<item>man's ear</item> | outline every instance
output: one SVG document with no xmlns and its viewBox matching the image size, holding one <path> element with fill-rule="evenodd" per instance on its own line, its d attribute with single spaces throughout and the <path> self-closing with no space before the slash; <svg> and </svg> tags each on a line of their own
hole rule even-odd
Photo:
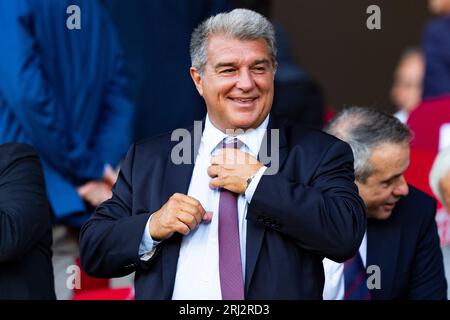
<svg viewBox="0 0 450 320">
<path fill-rule="evenodd" d="M 202 79 L 202 77 L 200 73 L 195 67 L 191 67 L 190 70 L 190 74 L 193 81 L 195 85 L 197 90 L 201 96 L 203 96 Z"/>
</svg>

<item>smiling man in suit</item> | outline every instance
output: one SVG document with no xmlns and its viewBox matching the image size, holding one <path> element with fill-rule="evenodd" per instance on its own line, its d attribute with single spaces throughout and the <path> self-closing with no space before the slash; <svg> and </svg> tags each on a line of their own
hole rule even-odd
<svg viewBox="0 0 450 320">
<path fill-rule="evenodd" d="M 159 136 L 132 146 L 123 165 L 111 199 L 99 206 L 89 221 L 83 226 L 81 234 L 81 263 L 89 274 L 99 277 L 117 277 L 136 271 L 135 290 L 137 299 L 321 299 L 324 280 L 322 261 L 324 256 L 341 262 L 354 255 L 363 236 L 365 225 L 364 205 L 358 194 L 354 181 L 352 152 L 347 144 L 327 134 L 281 123 L 274 117 L 269 115 L 273 100 L 276 65 L 276 50 L 273 27 L 264 17 L 250 10 L 238 9 L 206 19 L 193 33 L 191 40 L 191 76 L 198 91 L 207 104 L 207 115 L 200 135 L 196 138 L 192 127 L 189 132 L 194 136 L 192 146 L 195 162 L 178 164 L 171 156 L 175 145 L 170 134 Z M 268 151 L 273 149 L 271 165 L 260 162 L 266 141 Z"/>
<path fill-rule="evenodd" d="M 372 109 L 353 107 L 338 113 L 326 130 L 350 144 L 354 153 L 356 182 L 367 209 L 367 231 L 356 256 L 341 264 L 324 258 L 325 277 L 324 299 L 368 300 L 405 299 L 446 299 L 446 283 L 443 266 L 443 260 L 435 221 L 436 203 L 431 197 L 407 184 L 403 175 L 409 165 L 409 142 L 411 138 L 410 130 L 396 118 Z M 366 279 L 369 273 L 373 279 Z"/>
</svg>

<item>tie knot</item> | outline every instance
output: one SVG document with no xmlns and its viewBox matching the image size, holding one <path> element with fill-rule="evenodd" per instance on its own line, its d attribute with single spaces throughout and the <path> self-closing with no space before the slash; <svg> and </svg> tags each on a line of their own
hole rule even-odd
<svg viewBox="0 0 450 320">
<path fill-rule="evenodd" d="M 239 149 L 243 146 L 243 142 L 236 138 L 235 138 L 228 140 L 225 138 L 222 143 L 222 148 L 230 148 Z"/>
</svg>

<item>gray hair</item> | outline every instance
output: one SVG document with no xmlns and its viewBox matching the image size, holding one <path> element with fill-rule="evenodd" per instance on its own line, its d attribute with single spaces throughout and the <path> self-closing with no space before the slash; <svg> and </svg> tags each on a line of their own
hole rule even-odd
<svg viewBox="0 0 450 320">
<path fill-rule="evenodd" d="M 430 186 L 433 192 L 440 201 L 443 202 L 443 195 L 442 191 L 440 187 L 440 183 L 441 179 L 445 176 L 450 169 L 450 147 L 448 147 L 440 151 L 435 160 L 433 164 L 432 168 L 430 172 L 429 179 Z"/>
<path fill-rule="evenodd" d="M 258 13 L 247 9 L 235 9 L 230 12 L 218 14 L 209 18 L 200 24 L 193 32 L 191 36 L 190 48 L 191 64 L 202 74 L 207 61 L 207 49 L 208 39 L 213 35 L 221 34 L 234 39 L 245 40 L 253 40 L 264 39 L 267 43 L 273 66 L 276 67 L 276 57 L 277 53 L 275 35 L 273 26 L 265 17 Z"/>
<path fill-rule="evenodd" d="M 369 161 L 371 154 L 373 148 L 385 143 L 409 143 L 412 137 L 410 129 L 396 118 L 385 113 L 370 108 L 352 107 L 338 113 L 325 129 L 325 131 L 341 139 L 349 144 L 354 154 L 354 166 L 356 179 L 364 183 L 368 177 L 372 174 L 374 169 L 372 165 Z"/>
</svg>

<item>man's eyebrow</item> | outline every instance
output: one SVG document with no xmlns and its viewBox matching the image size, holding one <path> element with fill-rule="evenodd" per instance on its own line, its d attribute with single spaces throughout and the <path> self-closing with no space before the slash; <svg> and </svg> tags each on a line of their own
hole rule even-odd
<svg viewBox="0 0 450 320">
<path fill-rule="evenodd" d="M 386 183 L 394 180 L 398 178 L 404 174 L 404 172 L 398 174 L 396 174 L 383 181 L 382 182 L 382 183 Z"/>
<path fill-rule="evenodd" d="M 236 63 L 232 62 L 219 62 L 213 67 L 216 69 L 223 67 L 236 67 Z M 270 61 L 267 59 L 259 59 L 257 60 L 256 60 L 250 65 L 253 66 L 261 64 L 265 64 L 270 65 Z"/>
<path fill-rule="evenodd" d="M 237 65 L 233 62 L 221 62 L 217 63 L 214 67 L 216 69 L 223 67 L 234 67 Z"/>
<path fill-rule="evenodd" d="M 254 61 L 255 62 L 251 65 L 255 66 L 253 65 L 265 64 L 269 65 L 270 63 L 271 62 L 267 59 L 261 59 Z"/>
</svg>

